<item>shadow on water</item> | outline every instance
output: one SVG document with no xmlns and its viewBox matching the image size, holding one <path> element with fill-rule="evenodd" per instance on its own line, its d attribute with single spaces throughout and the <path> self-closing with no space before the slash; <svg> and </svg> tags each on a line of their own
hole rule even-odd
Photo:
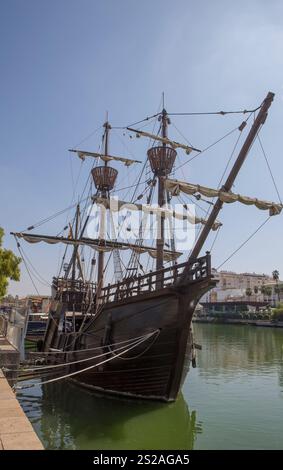
<svg viewBox="0 0 283 470">
<path fill-rule="evenodd" d="M 49 449 L 186 449 L 193 449 L 197 434 L 202 432 L 201 425 L 196 423 L 196 411 L 190 413 L 182 394 L 175 403 L 169 403 L 138 402 L 131 400 L 122 400 L 99 397 L 94 396 L 87 391 L 69 383 L 61 383 L 44 385 L 41 390 L 29 389 L 18 394 L 22 405 L 34 426 L 45 447 Z"/>
</svg>

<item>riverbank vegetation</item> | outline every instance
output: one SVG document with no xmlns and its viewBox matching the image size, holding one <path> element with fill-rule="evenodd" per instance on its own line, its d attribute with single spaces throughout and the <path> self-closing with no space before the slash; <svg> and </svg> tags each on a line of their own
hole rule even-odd
<svg viewBox="0 0 283 470">
<path fill-rule="evenodd" d="M 20 270 L 19 266 L 22 259 L 18 257 L 10 250 L 5 249 L 2 247 L 2 243 L 4 235 L 4 231 L 0 226 L 0 300 L 4 297 L 7 291 L 9 280 L 20 281 Z"/>
<path fill-rule="evenodd" d="M 207 314 L 207 317 L 214 320 L 216 322 L 222 322 L 226 320 L 244 320 L 251 321 L 265 320 L 270 322 L 274 322 L 274 323 L 283 321 L 283 303 L 279 303 L 277 307 L 275 308 L 268 307 L 263 310 L 257 311 L 249 311 L 247 307 L 243 306 L 238 311 L 232 312 L 222 312 L 212 311 Z"/>
<path fill-rule="evenodd" d="M 277 307 L 273 309 L 272 316 L 272 320 L 275 321 L 283 321 L 283 303 L 279 303 Z"/>
</svg>

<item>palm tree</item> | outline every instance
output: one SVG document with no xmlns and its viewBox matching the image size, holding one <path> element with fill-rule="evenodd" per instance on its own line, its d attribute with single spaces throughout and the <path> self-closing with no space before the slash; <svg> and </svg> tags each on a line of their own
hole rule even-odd
<svg viewBox="0 0 283 470">
<path fill-rule="evenodd" d="M 274 291 L 277 295 L 278 299 L 279 302 L 280 300 L 280 288 L 277 284 L 274 289 Z"/>
<path fill-rule="evenodd" d="M 269 299 L 272 293 L 272 288 L 270 286 L 262 285 L 260 290 L 264 297 L 265 298 L 267 297 Z"/>
<path fill-rule="evenodd" d="M 271 298 L 272 292 L 272 288 L 270 286 L 266 286 L 265 291 L 265 293 L 269 300 L 270 296 Z"/>
<path fill-rule="evenodd" d="M 260 289 L 261 293 L 264 295 L 265 295 L 266 287 L 265 285 L 262 285 Z"/>
<path fill-rule="evenodd" d="M 279 272 L 278 270 L 274 270 L 272 273 L 273 280 L 277 281 L 276 282 L 276 287 L 275 292 L 276 292 L 278 296 L 278 300 L 280 303 L 280 292 L 278 284 L 279 278 Z"/>
<path fill-rule="evenodd" d="M 256 297 L 259 291 L 258 286 L 254 286 L 253 290 L 255 295 L 255 299 L 256 301 Z"/>
<path fill-rule="evenodd" d="M 246 296 L 251 297 L 252 293 L 252 292 L 251 288 L 247 288 L 246 291 Z"/>
<path fill-rule="evenodd" d="M 279 279 L 279 271 L 277 270 L 275 270 L 272 272 L 272 276 L 274 280 L 278 281 Z"/>
</svg>

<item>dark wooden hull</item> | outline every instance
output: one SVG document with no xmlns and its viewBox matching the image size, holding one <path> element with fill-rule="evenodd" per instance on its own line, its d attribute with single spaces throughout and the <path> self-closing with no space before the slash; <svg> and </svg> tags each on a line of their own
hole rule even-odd
<svg viewBox="0 0 283 470">
<path fill-rule="evenodd" d="M 130 300 L 106 303 L 101 311 L 75 342 L 72 334 L 67 335 L 63 333 L 54 336 L 51 346 L 68 348 L 72 344 L 72 349 L 79 350 L 78 354 L 69 352 L 67 359 L 72 361 L 90 358 L 95 355 L 110 352 L 105 356 L 72 366 L 69 372 L 76 372 L 110 358 L 109 362 L 76 375 L 71 378 L 81 385 L 96 392 L 153 400 L 170 401 L 175 400 L 189 369 L 193 348 L 193 341 L 191 327 L 191 320 L 196 305 L 200 298 L 213 285 L 211 279 L 201 280 L 190 287 L 182 288 L 167 288 L 152 292 L 143 293 Z M 117 357 L 117 345 L 111 349 L 107 345 L 129 340 L 152 333 L 151 337 L 121 357 Z M 99 348 L 98 350 L 83 352 L 83 349 Z"/>
</svg>

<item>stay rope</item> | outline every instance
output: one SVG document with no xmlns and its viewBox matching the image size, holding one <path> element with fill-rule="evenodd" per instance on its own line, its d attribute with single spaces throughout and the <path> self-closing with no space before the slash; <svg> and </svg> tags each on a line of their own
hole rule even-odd
<svg viewBox="0 0 283 470">
<path fill-rule="evenodd" d="M 248 243 L 248 241 L 252 239 L 261 229 L 266 223 L 270 220 L 271 216 L 268 216 L 266 220 L 262 223 L 259 226 L 241 245 L 231 253 L 231 255 L 226 258 L 216 269 L 218 270 L 219 269 L 229 260 L 244 246 Z"/>
</svg>

